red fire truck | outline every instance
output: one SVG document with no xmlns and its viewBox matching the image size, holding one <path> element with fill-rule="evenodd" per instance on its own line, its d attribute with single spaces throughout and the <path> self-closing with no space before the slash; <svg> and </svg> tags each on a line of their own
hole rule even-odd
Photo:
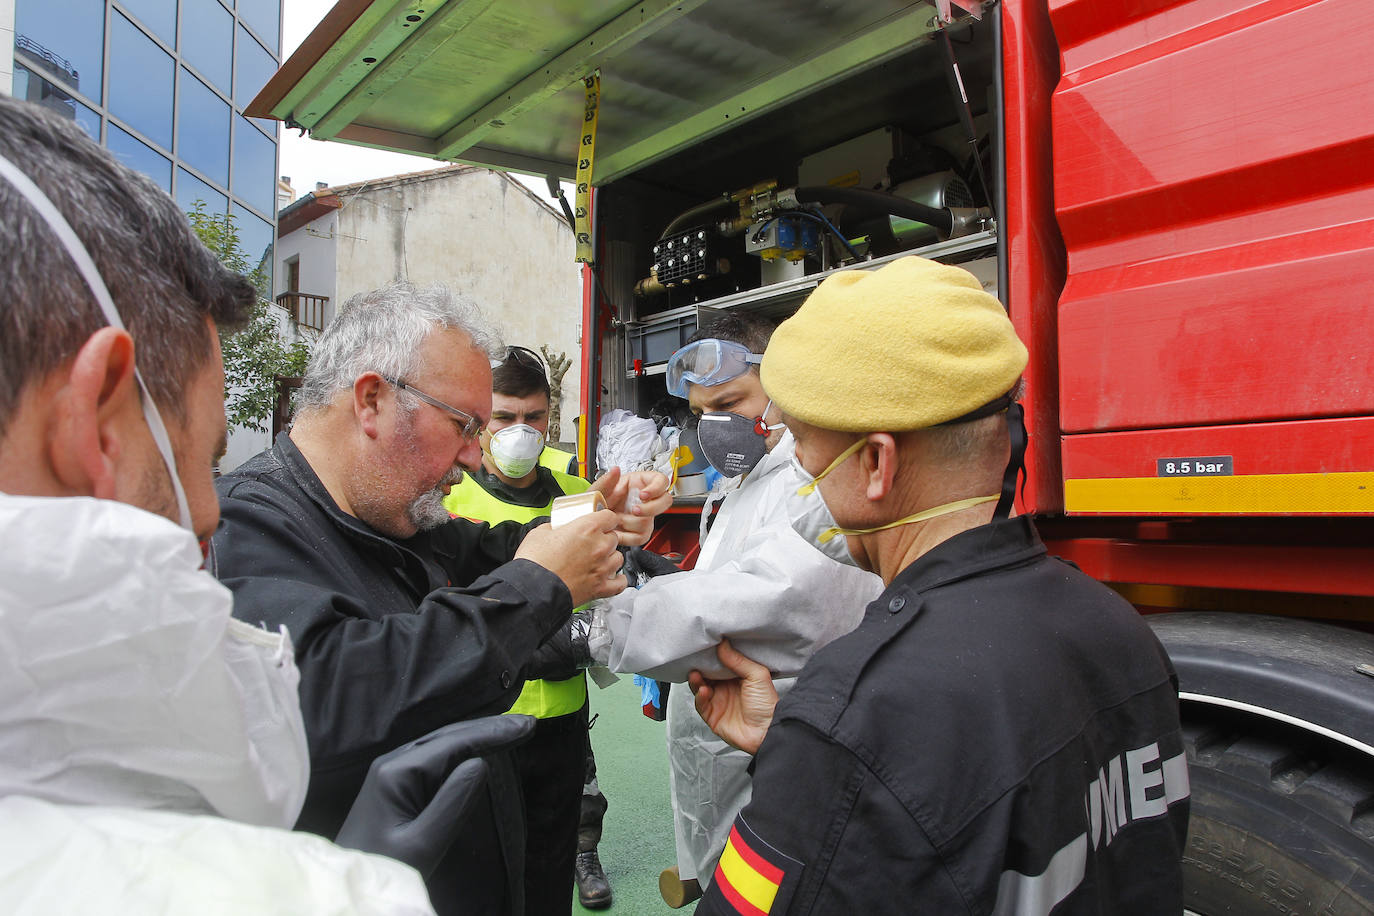
<svg viewBox="0 0 1374 916">
<path fill-rule="evenodd" d="M 1198 913 L 1354 914 L 1374 912 L 1374 59 L 1374 6 L 1361 0 L 934 0 L 722 0 L 539 2 L 342 0 L 257 99 L 252 112 L 331 139 L 577 181 L 575 222 L 585 256 L 582 458 L 595 455 L 597 420 L 612 408 L 671 415 L 662 375 L 667 357 L 706 316 L 734 308 L 784 317 L 830 272 L 871 267 L 910 253 L 963 264 L 1000 296 L 1031 353 L 1025 402 L 1031 442 L 1019 511 L 1034 514 L 1049 545 L 1149 613 L 1179 672 L 1193 792 L 1193 818 L 1186 860 L 1189 910 Z M 685 499 L 660 532 L 660 546 L 691 554 L 698 508 Z"/>
</svg>

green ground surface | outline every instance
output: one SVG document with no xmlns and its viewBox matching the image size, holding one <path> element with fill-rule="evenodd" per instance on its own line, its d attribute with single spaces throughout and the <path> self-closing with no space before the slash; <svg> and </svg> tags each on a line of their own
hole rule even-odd
<svg viewBox="0 0 1374 916">
<path fill-rule="evenodd" d="M 573 913 L 618 913 L 624 916 L 665 916 L 692 912 L 690 907 L 674 911 L 663 902 L 658 889 L 658 873 L 675 862 L 664 728 L 666 724 L 648 719 L 640 710 L 639 688 L 626 676 L 604 691 L 589 682 L 592 714 L 600 714 L 591 732 L 600 785 L 609 803 L 599 855 L 613 889 L 613 905 L 606 910 L 592 911 L 578 906 L 574 889 Z"/>
</svg>

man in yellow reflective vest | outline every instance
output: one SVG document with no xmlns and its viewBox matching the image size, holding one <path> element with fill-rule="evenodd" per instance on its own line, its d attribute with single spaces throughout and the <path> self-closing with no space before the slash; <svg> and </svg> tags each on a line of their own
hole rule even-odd
<svg viewBox="0 0 1374 916">
<path fill-rule="evenodd" d="M 526 803 L 525 908 L 529 916 L 571 913 L 570 888 L 576 878 L 581 905 L 594 909 L 611 905 L 611 890 L 599 861 L 596 848 L 607 803 L 595 785 L 595 769 L 588 734 L 586 675 L 569 661 L 563 671 L 562 654 L 551 646 L 551 652 L 541 652 L 533 666 L 542 678 L 528 680 L 510 712 L 535 716 L 539 720 L 532 740 L 517 749 L 514 755 Z M 587 490 L 589 482 L 568 472 L 572 455 L 546 445 L 551 395 L 543 363 L 537 355 L 524 347 L 509 347 L 504 361 L 493 370 L 492 415 L 482 439 L 483 465 L 452 488 L 444 504 L 453 515 L 494 523 L 507 520 L 526 522 L 548 513 L 553 498 Z"/>
</svg>

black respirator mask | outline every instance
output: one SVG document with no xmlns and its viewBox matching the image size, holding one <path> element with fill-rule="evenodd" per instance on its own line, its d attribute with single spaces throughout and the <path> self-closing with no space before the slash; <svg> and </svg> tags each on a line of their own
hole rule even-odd
<svg viewBox="0 0 1374 916">
<path fill-rule="evenodd" d="M 767 452 L 766 439 L 770 432 L 783 427 L 782 423 L 768 425 L 764 419 L 772 403 L 771 399 L 761 416 L 752 419 L 743 415 L 727 412 L 703 413 L 699 419 L 698 435 L 703 455 L 713 468 L 726 477 L 736 477 L 753 469 Z"/>
</svg>

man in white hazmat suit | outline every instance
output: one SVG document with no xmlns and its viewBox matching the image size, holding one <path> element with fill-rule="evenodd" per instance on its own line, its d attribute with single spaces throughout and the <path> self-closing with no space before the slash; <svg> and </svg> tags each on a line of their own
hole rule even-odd
<svg viewBox="0 0 1374 916">
<path fill-rule="evenodd" d="M 0 576 L 0 898 L 6 913 L 432 913 L 421 876 L 408 865 L 289 831 L 306 793 L 308 759 L 290 640 L 230 618 L 231 594 L 203 570 L 197 539 L 208 537 L 220 518 L 210 468 L 224 447 L 223 372 L 216 329 L 245 321 L 256 295 L 248 281 L 227 271 L 196 239 L 175 203 L 146 179 L 115 162 L 75 125 L 28 104 L 0 96 L 0 265 L 7 299 L 0 311 Z"/>
<path fill-rule="evenodd" d="M 787 493 L 798 486 L 791 464 L 793 438 L 778 421 L 760 384 L 757 365 L 775 325 L 760 316 L 730 314 L 699 330 L 668 362 L 668 393 L 688 399 L 698 419 L 703 455 L 726 477 L 726 493 L 692 571 L 654 578 L 603 603 L 599 608 L 600 634 L 592 653 L 615 669 L 682 685 L 691 669 L 723 673 L 715 649 L 723 636 L 770 668 L 785 690 L 814 651 L 858 625 L 863 607 L 882 587 L 876 576 L 839 564 L 810 548 L 791 529 L 785 504 Z M 666 900 L 677 907 L 691 901 L 708 884 L 736 813 L 750 798 L 749 757 L 717 738 L 699 717 L 686 686 L 674 686 L 667 699 L 667 735 L 678 874 L 666 870 L 659 884 Z M 703 530 L 713 507 L 709 500 L 703 512 Z"/>
</svg>

